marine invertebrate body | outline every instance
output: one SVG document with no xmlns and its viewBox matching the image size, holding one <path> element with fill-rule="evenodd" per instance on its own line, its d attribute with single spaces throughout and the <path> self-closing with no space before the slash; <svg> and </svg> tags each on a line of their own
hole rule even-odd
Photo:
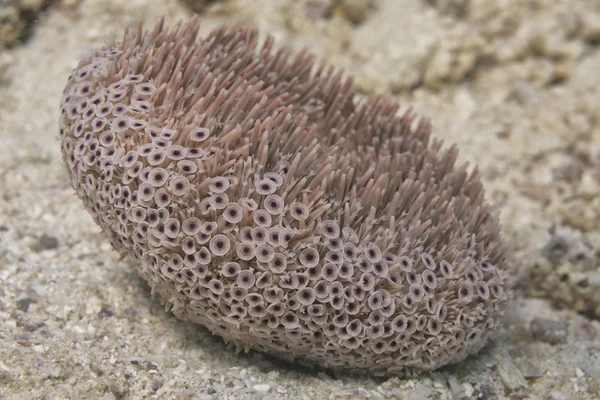
<svg viewBox="0 0 600 400">
<path fill-rule="evenodd" d="M 198 19 L 187 24 L 168 31 L 161 20 L 151 32 L 127 32 L 121 43 L 112 42 L 84 57 L 69 79 L 61 102 L 60 139 L 65 162 L 75 191 L 118 251 L 134 260 L 137 270 L 179 318 L 201 323 L 239 349 L 253 349 L 311 364 L 379 375 L 416 373 L 460 360 L 483 346 L 495 327 L 507 297 L 504 252 L 498 221 L 489 211 L 477 171 L 468 172 L 467 166 L 454 167 L 458 150 L 430 137 L 430 124 L 407 112 L 397 117 L 398 105 L 383 96 L 358 101 L 351 81 L 304 51 L 293 57 L 288 50 L 274 50 L 271 37 L 260 46 L 254 29 L 222 26 L 202 40 L 197 41 Z"/>
</svg>

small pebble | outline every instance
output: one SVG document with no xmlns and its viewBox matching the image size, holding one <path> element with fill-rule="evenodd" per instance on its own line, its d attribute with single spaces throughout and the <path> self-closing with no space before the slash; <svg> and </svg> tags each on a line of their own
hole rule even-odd
<svg viewBox="0 0 600 400">
<path fill-rule="evenodd" d="M 102 307 L 98 313 L 98 316 L 101 317 L 108 317 L 113 316 L 113 312 L 109 309 L 105 307 Z"/>
<path fill-rule="evenodd" d="M 266 384 L 257 384 L 253 386 L 253 389 L 258 392 L 268 392 L 270 389 L 270 385 Z"/>
<path fill-rule="evenodd" d="M 467 397 L 467 398 L 471 398 L 471 397 L 474 392 L 474 387 L 469 383 L 463 383 L 462 387 L 463 387 L 464 392 Z"/>
<path fill-rule="evenodd" d="M 44 296 L 48 294 L 48 290 L 43 286 L 39 284 L 35 284 L 31 286 L 33 287 L 32 288 L 35 292 L 37 294 L 40 296 Z"/>
<path fill-rule="evenodd" d="M 17 301 L 17 306 L 19 310 L 26 312 L 28 311 L 30 305 L 38 302 L 34 299 L 30 298 L 25 298 Z"/>
<path fill-rule="evenodd" d="M 452 393 L 455 397 L 459 395 L 461 391 L 461 388 L 458 380 L 456 376 L 452 375 L 450 375 L 447 380 L 451 391 Z"/>
<path fill-rule="evenodd" d="M 157 370 L 158 368 L 158 366 L 150 362 L 148 362 L 145 367 L 146 371 L 153 370 Z"/>
<path fill-rule="evenodd" d="M 163 383 L 162 379 L 155 378 L 152 382 L 152 390 L 155 392 L 162 387 Z"/>
<path fill-rule="evenodd" d="M 568 333 L 568 321 L 555 321 L 543 318 L 534 318 L 530 325 L 530 331 L 533 338 L 551 344 L 558 344 L 566 342 Z"/>
<path fill-rule="evenodd" d="M 39 240 L 38 244 L 38 248 L 41 250 L 48 250 L 57 248 L 59 245 L 58 239 L 55 237 L 44 233 Z"/>
<path fill-rule="evenodd" d="M 369 7 L 369 1 L 361 0 L 338 0 L 337 5 L 344 17 L 354 24 L 358 24 L 363 22 L 366 20 Z"/>
<path fill-rule="evenodd" d="M 535 364 L 530 360 L 526 358 L 522 358 L 519 363 L 519 368 L 523 374 L 526 379 L 530 379 L 539 378 L 542 374 L 542 370 Z"/>
</svg>

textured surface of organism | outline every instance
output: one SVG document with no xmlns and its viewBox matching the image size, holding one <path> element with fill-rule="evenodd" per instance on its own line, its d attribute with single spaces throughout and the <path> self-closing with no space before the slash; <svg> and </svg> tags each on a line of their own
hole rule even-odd
<svg viewBox="0 0 600 400">
<path fill-rule="evenodd" d="M 271 37 L 259 45 L 256 31 L 239 27 L 220 27 L 201 40 L 197 40 L 198 20 L 168 30 L 160 20 L 152 31 L 126 32 L 122 42 L 110 42 L 102 49 L 93 51 L 81 61 L 69 79 L 61 101 L 60 134 L 62 152 L 73 187 L 116 250 L 133 260 L 138 272 L 178 317 L 202 324 L 240 350 L 254 349 L 303 363 L 373 375 L 408 375 L 462 360 L 482 347 L 496 328 L 509 293 L 506 278 L 505 246 L 497 219 L 490 213 L 477 170 L 469 172 L 466 165 L 455 167 L 458 150 L 430 137 L 430 123 L 407 112 L 397 117 L 399 106 L 385 97 L 358 99 L 350 79 L 303 51 L 294 56 L 287 50 L 274 50 Z"/>
</svg>

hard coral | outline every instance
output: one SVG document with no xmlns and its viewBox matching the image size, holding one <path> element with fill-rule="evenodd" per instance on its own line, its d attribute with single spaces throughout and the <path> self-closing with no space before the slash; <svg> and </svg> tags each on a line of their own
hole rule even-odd
<svg viewBox="0 0 600 400">
<path fill-rule="evenodd" d="M 455 169 L 456 147 L 442 150 L 442 141 L 430 139 L 430 124 L 407 113 L 397 118 L 398 105 L 383 97 L 358 101 L 351 81 L 305 52 L 293 57 L 287 49 L 274 51 L 271 37 L 259 48 L 256 30 L 223 26 L 197 42 L 198 20 L 193 18 L 187 25 L 168 31 L 161 20 L 151 32 L 126 33 L 122 43 L 112 42 L 84 57 L 69 79 L 61 103 L 60 136 L 64 158 L 74 189 L 119 252 L 136 260 L 137 270 L 180 318 L 202 324 L 240 349 L 253 349 L 310 364 L 377 375 L 402 375 L 429 370 L 460 360 L 481 348 L 493 331 L 507 297 L 505 249 L 497 219 L 489 213 L 477 170 L 468 173 L 466 165 Z"/>
</svg>

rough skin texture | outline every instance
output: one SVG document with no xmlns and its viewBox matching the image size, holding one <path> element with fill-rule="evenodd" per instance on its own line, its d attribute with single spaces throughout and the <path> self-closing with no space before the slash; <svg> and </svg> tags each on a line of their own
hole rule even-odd
<svg viewBox="0 0 600 400">
<path fill-rule="evenodd" d="M 304 51 L 293 57 L 288 50 L 274 50 L 271 37 L 259 47 L 255 30 L 223 26 L 198 42 L 198 19 L 192 21 L 168 31 L 161 20 L 151 32 L 126 32 L 123 41 L 92 52 L 82 60 L 69 79 L 61 103 L 60 136 L 63 155 L 74 189 L 119 253 L 134 260 L 137 270 L 179 318 L 200 323 L 240 350 L 254 349 L 303 363 L 373 375 L 408 375 L 454 363 L 482 348 L 496 327 L 509 294 L 506 276 L 505 249 L 497 219 L 489 212 L 477 170 L 468 173 L 466 164 L 456 169 L 457 148 L 442 149 L 442 141 L 430 139 L 430 124 L 424 120 L 416 121 L 410 111 L 398 118 L 398 105 L 383 96 L 359 101 L 350 80 Z"/>
</svg>

